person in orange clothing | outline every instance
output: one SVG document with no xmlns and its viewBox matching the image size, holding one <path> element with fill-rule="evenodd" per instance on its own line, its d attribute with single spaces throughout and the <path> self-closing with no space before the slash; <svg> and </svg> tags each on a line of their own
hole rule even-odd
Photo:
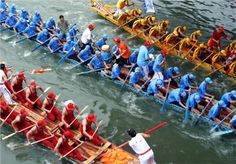
<svg viewBox="0 0 236 164">
<path fill-rule="evenodd" d="M 221 38 L 224 38 L 229 40 L 230 39 L 225 33 L 224 27 L 223 26 L 219 26 L 221 27 L 216 28 L 210 38 L 208 42 L 208 46 L 210 50 L 211 48 L 211 50 L 216 48 L 216 49 L 220 50 L 221 46 Z"/>
<path fill-rule="evenodd" d="M 12 122 L 11 124 L 13 128 L 15 131 L 16 132 L 20 130 L 28 127 L 32 125 L 32 121 L 31 123 L 28 119 L 27 121 L 28 112 L 23 108 L 21 108 L 19 113 Z M 29 130 L 25 130 L 24 133 L 27 133 L 28 131 Z"/>
<path fill-rule="evenodd" d="M 62 115 L 61 120 L 66 129 L 68 128 L 73 129 L 78 129 L 80 125 L 79 121 L 74 119 L 76 118 L 75 117 L 73 113 L 76 108 L 78 111 L 78 107 L 74 104 L 74 102 L 69 100 L 69 102 L 68 100 L 65 104 L 65 106 L 62 111 Z M 74 121 L 73 124 L 72 122 L 73 121 Z M 71 123 L 72 123 L 72 125 L 70 125 Z"/>
<path fill-rule="evenodd" d="M 46 117 L 53 122 L 56 122 L 57 120 L 61 121 L 62 114 L 61 116 L 61 114 L 55 105 L 55 102 L 54 104 L 56 97 L 55 93 L 51 92 L 49 92 L 47 96 L 43 102 L 42 108 L 41 109 L 46 112 Z"/>
<path fill-rule="evenodd" d="M 51 132 L 46 129 L 47 124 L 46 122 L 42 120 L 38 120 L 35 126 L 32 127 L 26 134 L 27 139 L 28 143 L 27 145 L 30 145 L 31 143 L 30 138 L 34 138 L 36 141 L 46 138 L 50 136 L 53 136 L 53 134 L 51 134 Z M 41 142 L 43 144 L 47 147 L 51 149 L 55 149 L 54 148 L 57 143 L 57 141 L 55 137 L 51 137 L 53 138 L 50 138 Z"/>
<path fill-rule="evenodd" d="M 2 120 L 3 118 L 3 120 L 7 118 L 10 113 L 12 109 L 7 105 L 6 101 L 2 100 L 0 100 L 0 113 L 1 111 L 0 116 Z M 11 123 L 13 121 L 17 114 L 14 110 L 6 121 L 7 123 Z"/>
<path fill-rule="evenodd" d="M 94 130 L 92 128 L 92 123 L 95 123 L 97 126 L 96 120 L 96 116 L 95 118 L 94 114 L 90 113 L 87 117 L 83 119 L 82 124 L 80 126 L 80 131 L 84 137 L 90 140 L 91 140 L 92 143 L 96 145 L 101 146 L 104 144 L 100 138 L 97 134 L 94 134 Z"/>
<path fill-rule="evenodd" d="M 116 55 L 117 63 L 122 66 L 126 64 L 126 65 L 130 65 L 129 64 L 130 50 L 129 49 L 127 45 L 128 44 L 126 44 L 119 38 L 114 38 L 113 40 L 116 44 L 118 48 L 119 54 L 117 57 Z"/>
<path fill-rule="evenodd" d="M 32 81 L 30 84 L 30 85 L 26 91 L 26 99 L 28 103 L 28 107 L 31 109 L 35 109 L 36 107 L 41 108 L 42 106 L 42 102 L 39 98 L 38 100 L 37 90 L 39 89 L 43 92 L 44 91 L 42 87 L 38 86 L 35 81 Z"/>
<path fill-rule="evenodd" d="M 11 86 L 13 94 L 14 95 L 16 96 L 17 100 L 21 102 L 22 104 L 26 103 L 26 94 L 24 90 L 23 89 L 23 80 L 27 86 L 28 84 L 28 83 L 25 77 L 24 72 L 20 71 L 22 72 L 19 72 L 17 78 L 16 76 L 12 82 Z"/>
<path fill-rule="evenodd" d="M 65 131 L 62 136 L 58 139 L 57 143 L 54 149 L 54 151 L 60 155 L 60 157 L 61 157 L 73 149 L 73 148 L 69 143 L 70 140 L 75 141 L 74 136 L 74 134 L 73 133 L 69 131 Z M 81 155 L 79 151 L 77 150 L 75 150 L 68 155 L 71 158 L 77 158 L 77 160 L 81 161 L 81 162 L 85 160 Z M 77 141 L 76 142 L 77 144 Z"/>
</svg>

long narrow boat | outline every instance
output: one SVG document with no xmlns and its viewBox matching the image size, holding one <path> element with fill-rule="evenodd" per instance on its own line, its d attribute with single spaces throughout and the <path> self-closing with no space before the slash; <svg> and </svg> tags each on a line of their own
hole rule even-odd
<svg viewBox="0 0 236 164">
<path fill-rule="evenodd" d="M 129 163 L 137 163 L 138 161 L 137 157 L 136 157 L 128 152 L 120 148 L 118 150 L 116 145 L 101 137 L 102 141 L 104 142 L 104 146 L 97 146 L 92 143 L 92 142 L 88 141 L 84 141 L 84 143 L 77 149 L 86 160 L 82 162 L 85 164 L 98 163 L 102 163 L 99 161 L 104 159 L 102 158 L 105 157 L 106 153 L 117 151 L 123 155 L 123 160 L 124 160 Z M 48 123 L 47 124 L 47 130 L 52 131 L 58 135 L 53 135 L 56 140 L 59 138 L 60 134 L 60 130 L 57 129 L 58 125 L 58 123 L 51 122 L 51 121 L 46 118 L 43 117 L 39 112 L 35 110 L 31 110 L 22 105 L 18 103 L 15 103 L 17 104 L 11 107 L 10 106 L 11 110 L 15 109 L 14 110 L 11 114 L 11 116 L 16 116 L 20 111 L 23 107 L 27 112 L 28 114 L 27 119 L 28 124 L 29 122 L 29 126 L 34 125 L 37 121 L 38 120 L 43 120 Z M 73 130 L 74 135 L 75 133 L 75 138 L 76 140 L 80 140 L 82 138 L 82 134 L 77 130 Z M 74 162 L 78 163 L 82 163 L 81 162 L 73 158 L 71 158 L 67 156 L 67 159 Z M 6 119 L 7 116 L 10 112 L 10 110 L 8 114 L 4 114 L 4 116 L 0 116 L 2 121 Z M 11 122 L 12 120 L 8 118 L 5 122 L 11 126 Z M 117 159 L 114 159 L 114 162 L 120 162 L 119 158 L 115 158 Z M 41 142 L 41 144 L 42 144 L 49 149 L 50 149 L 48 146 Z M 26 131 L 21 132 L 26 135 L 28 131 L 24 130 Z M 73 144 L 73 141 L 68 144 Z"/>
<path fill-rule="evenodd" d="M 212 126 L 214 126 L 218 123 L 207 118 L 209 107 L 210 109 L 211 105 L 209 105 L 208 110 L 199 118 L 203 121 L 208 123 Z M 147 94 L 144 90 L 137 94 L 141 94 L 141 95 L 149 98 L 154 100 L 154 101 L 159 103 L 162 104 L 164 103 L 164 100 L 159 97 L 156 97 L 148 95 Z M 223 130 L 232 130 L 229 123 L 229 119 L 227 119 L 218 127 Z M 116 83 L 122 86 L 122 85 L 136 93 L 137 93 L 136 89 L 132 86 L 127 83 L 124 85 L 123 82 L 122 82 L 118 80 L 112 80 Z M 178 112 L 182 112 L 182 114 L 185 110 L 185 109 L 179 106 L 173 104 L 169 104 L 170 107 L 174 110 Z M 68 58 L 65 59 L 69 62 L 69 63 L 77 65 L 78 64 L 80 64 L 80 62 L 76 60 Z M 101 72 L 98 72 L 99 75 L 106 78 L 111 79 L 110 76 Z M 54 55 L 58 55 L 61 59 L 65 54 L 61 51 L 57 53 L 54 53 Z M 128 73 L 127 69 L 124 69 L 123 73 L 123 77 L 126 77 Z M 32 40 L 36 45 L 40 45 L 39 44 L 36 40 L 35 42 L 35 38 L 33 38 L 29 40 Z M 197 115 L 199 114 L 191 112 L 192 116 L 199 116 Z M 47 52 L 48 50 L 47 46 L 42 46 Z M 88 69 L 87 65 L 82 64 L 84 67 Z M 174 86 L 169 87 L 171 88 L 170 91 L 176 88 L 172 87 Z M 214 105 L 217 101 L 218 100 L 214 100 Z M 202 109 L 204 108 L 202 105 L 200 109 Z M 225 116 L 223 115 L 220 117 L 222 118 Z"/>
<path fill-rule="evenodd" d="M 118 23 L 118 21 L 113 18 L 113 14 L 111 14 L 115 11 L 108 5 L 106 5 L 96 0 L 91 0 L 91 9 L 96 12 L 96 13 L 112 23 L 118 27 L 122 26 Z M 232 69 L 231 71 L 226 74 L 226 73 L 224 70 L 224 65 L 217 63 L 213 66 L 211 64 L 204 62 L 200 60 L 195 59 L 186 53 L 189 53 L 189 49 L 188 51 L 187 49 L 183 51 L 183 55 L 179 56 L 179 54 L 178 56 L 188 60 L 189 61 L 194 64 L 201 64 L 202 67 L 210 71 L 214 70 L 214 69 L 218 70 L 227 75 L 234 77 L 236 77 L 236 68 Z M 155 42 L 155 46 L 162 49 L 166 49 L 170 50 L 170 54 L 174 55 L 178 54 L 178 50 L 179 49 L 173 48 L 174 44 L 164 44 L 157 39 Z M 146 40 L 150 40 L 150 38 L 146 35 L 143 33 L 138 34 L 133 31 L 128 25 L 125 25 L 120 28 L 122 28 L 129 33 L 133 35 L 135 35 L 141 39 Z M 186 58 L 182 57 L 185 56 L 186 56 Z M 170 49 L 171 47 L 171 51 Z"/>
</svg>

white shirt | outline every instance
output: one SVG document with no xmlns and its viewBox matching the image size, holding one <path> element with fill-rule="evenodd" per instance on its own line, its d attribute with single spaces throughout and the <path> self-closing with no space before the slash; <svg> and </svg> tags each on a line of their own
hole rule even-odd
<svg viewBox="0 0 236 164">
<path fill-rule="evenodd" d="M 0 84 L 6 82 L 4 80 L 5 74 L 3 70 L 0 70 Z"/>
<path fill-rule="evenodd" d="M 150 147 L 144 138 L 139 132 L 137 135 L 136 133 L 136 136 L 132 138 L 129 142 L 130 147 L 137 153 L 135 154 L 141 154 L 148 150 L 149 148 L 150 150 Z"/>
<path fill-rule="evenodd" d="M 91 32 L 89 28 L 86 28 L 83 33 L 81 39 L 81 40 L 83 44 L 87 44 L 89 39 L 90 41 L 91 39 Z"/>
</svg>

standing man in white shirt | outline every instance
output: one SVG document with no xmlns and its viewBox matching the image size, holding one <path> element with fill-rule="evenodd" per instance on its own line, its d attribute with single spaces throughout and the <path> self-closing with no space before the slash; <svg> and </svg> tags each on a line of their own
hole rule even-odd
<svg viewBox="0 0 236 164">
<path fill-rule="evenodd" d="M 12 77 L 11 75 L 8 79 L 4 72 L 5 66 L 5 64 L 4 63 L 0 63 L 0 97 L 3 96 L 7 103 L 8 104 L 12 105 L 14 103 L 12 99 L 10 91 L 6 88 L 5 83 L 7 81 L 11 79 Z"/>
<path fill-rule="evenodd" d="M 85 45 L 89 45 L 92 51 L 92 35 L 91 30 L 92 32 L 95 28 L 95 25 L 93 23 L 89 23 L 87 27 L 84 31 L 81 37 L 82 46 L 81 49 L 82 50 L 87 46 Z"/>
<path fill-rule="evenodd" d="M 137 132 L 133 129 L 128 129 L 130 130 L 127 130 L 128 135 L 132 138 L 131 139 L 129 142 L 130 147 L 135 151 L 135 153 L 139 155 L 138 157 L 140 162 L 140 164 L 156 164 L 155 160 L 154 159 L 154 154 L 152 150 L 144 138 L 151 137 L 147 134 L 143 133 L 135 133 Z"/>
</svg>

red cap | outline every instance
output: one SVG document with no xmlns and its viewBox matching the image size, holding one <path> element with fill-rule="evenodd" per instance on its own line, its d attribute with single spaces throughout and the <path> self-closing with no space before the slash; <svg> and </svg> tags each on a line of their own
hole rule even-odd
<svg viewBox="0 0 236 164">
<path fill-rule="evenodd" d="M 37 123 L 38 126 L 46 126 L 48 124 L 46 122 L 42 120 L 38 120 Z"/>
<path fill-rule="evenodd" d="M 168 55 L 169 54 L 168 50 L 162 49 L 161 52 L 162 55 Z"/>
<path fill-rule="evenodd" d="M 22 79 L 25 79 L 25 75 L 23 71 L 21 71 L 18 73 L 18 77 Z"/>
<path fill-rule="evenodd" d="M 93 122 L 96 122 L 96 118 L 93 113 L 90 113 L 87 117 L 87 119 Z"/>
<path fill-rule="evenodd" d="M 95 26 L 93 23 L 89 23 L 88 26 L 89 29 L 92 30 L 96 27 Z"/>
<path fill-rule="evenodd" d="M 47 97 L 50 99 L 51 99 L 55 100 L 56 96 L 55 93 L 51 92 L 49 92 Z"/>
<path fill-rule="evenodd" d="M 72 103 L 70 103 L 67 105 L 67 109 L 71 111 L 74 111 L 75 109 L 75 105 Z"/>
<path fill-rule="evenodd" d="M 74 138 L 74 134 L 71 132 L 67 130 L 67 131 L 64 132 L 63 135 L 68 138 Z"/>
<path fill-rule="evenodd" d="M 112 40 L 116 43 L 120 43 L 121 41 L 121 39 L 119 38 L 115 38 Z"/>
<path fill-rule="evenodd" d="M 20 109 L 20 114 L 23 115 L 28 115 L 28 112 L 23 108 Z"/>
<path fill-rule="evenodd" d="M 144 44 L 144 46 L 149 47 L 151 46 L 151 42 L 149 41 L 145 41 Z"/>
<path fill-rule="evenodd" d="M 223 31 L 222 32 L 224 31 L 224 27 L 223 26 L 219 26 L 221 27 L 218 27 L 219 31 Z"/>
<path fill-rule="evenodd" d="M 35 81 L 32 81 L 30 84 L 30 86 L 36 87 L 37 85 Z"/>
<path fill-rule="evenodd" d="M 2 100 L 0 102 L 0 108 L 4 110 L 7 108 L 7 104 L 6 101 Z"/>
</svg>

